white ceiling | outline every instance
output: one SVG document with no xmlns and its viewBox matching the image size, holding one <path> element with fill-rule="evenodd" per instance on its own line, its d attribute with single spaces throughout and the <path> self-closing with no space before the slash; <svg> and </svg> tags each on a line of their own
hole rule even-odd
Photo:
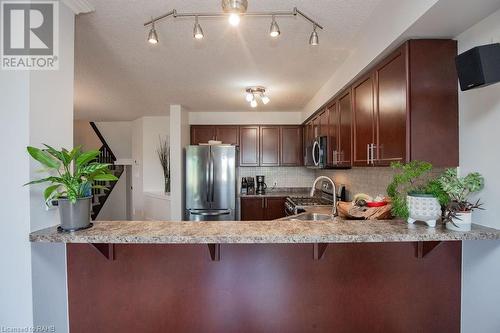
<svg viewBox="0 0 500 333">
<path fill-rule="evenodd" d="M 148 30 L 142 24 L 150 18 L 175 8 L 180 11 L 220 12 L 220 0 L 165 1 L 155 0 L 90 0 L 96 9 L 93 13 L 78 16 L 76 22 L 75 53 L 75 117 L 79 119 L 100 120 L 130 120 L 146 115 L 167 114 L 170 104 L 180 104 L 192 111 L 242 111 L 251 109 L 244 99 L 244 87 L 251 85 L 265 85 L 272 101 L 266 106 L 259 105 L 259 111 L 300 111 L 348 56 L 362 28 L 369 25 L 368 19 L 378 5 L 386 0 L 249 0 L 249 11 L 290 10 L 296 6 L 324 26 L 325 31 L 319 31 L 320 45 L 314 48 L 307 44 L 312 29 L 311 24 L 301 18 L 278 18 L 282 35 L 275 41 L 268 36 L 270 18 L 244 17 L 238 28 L 230 27 L 224 19 L 199 19 L 206 37 L 200 42 L 192 39 L 193 19 L 168 19 L 157 25 L 160 42 L 155 48 L 145 41 Z"/>
</svg>

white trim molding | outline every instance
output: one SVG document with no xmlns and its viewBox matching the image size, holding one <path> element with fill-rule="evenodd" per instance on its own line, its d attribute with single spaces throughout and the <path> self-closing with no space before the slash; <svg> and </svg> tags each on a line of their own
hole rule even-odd
<svg viewBox="0 0 500 333">
<path fill-rule="evenodd" d="M 95 7 L 87 0 L 62 0 L 62 2 L 68 6 L 75 14 L 76 15 L 84 13 L 87 13 L 95 11 Z"/>
</svg>

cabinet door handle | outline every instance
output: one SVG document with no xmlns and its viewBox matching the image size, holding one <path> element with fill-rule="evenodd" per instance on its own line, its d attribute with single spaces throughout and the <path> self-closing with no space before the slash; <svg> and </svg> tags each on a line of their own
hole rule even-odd
<svg viewBox="0 0 500 333">
<path fill-rule="evenodd" d="M 373 166 L 375 163 L 375 153 L 376 145 L 374 143 L 371 146 L 371 150 L 372 162 Z"/>
<path fill-rule="evenodd" d="M 367 165 L 369 165 L 371 160 L 371 150 L 370 148 L 371 144 L 367 144 Z"/>
<path fill-rule="evenodd" d="M 263 208 L 264 210 L 265 206 L 265 198 L 262 198 L 261 204 L 261 208 Z"/>
</svg>

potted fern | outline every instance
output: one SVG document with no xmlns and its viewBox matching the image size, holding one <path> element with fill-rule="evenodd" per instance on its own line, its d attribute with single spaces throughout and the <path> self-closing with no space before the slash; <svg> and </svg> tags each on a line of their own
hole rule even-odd
<svg viewBox="0 0 500 333">
<path fill-rule="evenodd" d="M 420 161 L 413 161 L 406 164 L 397 162 L 390 164 L 392 168 L 398 171 L 394 176 L 393 180 L 387 188 L 387 192 L 392 202 L 392 214 L 397 217 L 405 219 L 408 223 L 412 224 L 418 221 L 422 221 L 431 227 L 435 227 L 437 221 L 442 215 L 442 206 L 447 204 L 449 200 L 448 196 L 443 190 L 438 180 L 433 177 L 431 173 L 433 167 L 431 163 Z"/>
<path fill-rule="evenodd" d="M 81 148 L 77 147 L 70 151 L 65 149 L 57 150 L 45 144 L 46 149 L 40 149 L 33 147 L 27 147 L 27 151 L 31 157 L 47 168 L 47 171 L 52 172 L 51 176 L 29 182 L 24 185 L 29 185 L 43 183 L 49 183 L 49 185 L 44 191 L 44 199 L 47 204 L 53 201 L 57 201 L 61 220 L 61 228 L 66 231 L 74 231 L 90 227 L 90 219 L 92 196 L 92 189 L 100 189 L 107 190 L 106 186 L 94 185 L 94 181 L 115 181 L 119 179 L 112 174 L 108 164 L 99 163 L 95 160 L 99 155 L 100 151 L 93 151 L 81 152 Z"/>
<path fill-rule="evenodd" d="M 484 187 L 484 178 L 478 173 L 470 173 L 464 177 L 459 177 L 456 169 L 447 169 L 443 175 L 439 178 L 439 182 L 444 191 L 448 194 L 451 199 L 445 210 L 443 221 L 446 222 L 446 228 L 455 231 L 470 231 L 472 223 L 472 212 L 476 209 L 482 209 L 479 200 L 470 203 L 469 198 L 471 194 L 478 192 Z"/>
</svg>

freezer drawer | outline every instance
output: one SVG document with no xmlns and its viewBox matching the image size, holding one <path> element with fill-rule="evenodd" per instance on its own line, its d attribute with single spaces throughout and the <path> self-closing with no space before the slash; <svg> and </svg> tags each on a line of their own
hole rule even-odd
<svg viewBox="0 0 500 333">
<path fill-rule="evenodd" d="M 213 210 L 205 209 L 186 209 L 186 220 L 191 221 L 235 221 L 235 211 L 231 209 L 217 209 Z"/>
</svg>

